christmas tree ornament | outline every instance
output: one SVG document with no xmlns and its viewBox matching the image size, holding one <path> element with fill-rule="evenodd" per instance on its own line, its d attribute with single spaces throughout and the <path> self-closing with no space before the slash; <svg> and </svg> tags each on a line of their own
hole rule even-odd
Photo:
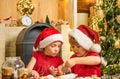
<svg viewBox="0 0 120 79">
<path fill-rule="evenodd" d="M 22 15 L 31 15 L 35 7 L 34 6 L 31 2 L 33 1 L 29 0 L 19 0 L 17 4 L 17 11 Z"/>
<path fill-rule="evenodd" d="M 119 9 L 120 7 L 120 0 L 117 0 L 117 5 Z"/>
<path fill-rule="evenodd" d="M 114 48 L 120 49 L 120 39 L 119 39 L 117 41 L 116 39 L 114 46 L 116 47 Z"/>
<path fill-rule="evenodd" d="M 107 23 L 105 21 L 104 26 L 104 30 L 107 31 Z"/>
<path fill-rule="evenodd" d="M 103 5 L 103 0 L 96 0 L 96 6 L 100 6 Z"/>
<path fill-rule="evenodd" d="M 114 26 L 112 26 L 108 33 L 109 34 L 115 33 L 114 32 Z"/>
<path fill-rule="evenodd" d="M 117 15 L 116 18 L 117 23 L 120 24 L 120 15 Z"/>
<path fill-rule="evenodd" d="M 100 10 L 97 10 L 97 17 L 102 18 L 106 17 L 105 16 L 105 15 L 102 9 L 98 9 Z"/>
<path fill-rule="evenodd" d="M 100 39 L 105 41 L 106 39 L 106 37 L 104 36 L 100 36 Z"/>
</svg>

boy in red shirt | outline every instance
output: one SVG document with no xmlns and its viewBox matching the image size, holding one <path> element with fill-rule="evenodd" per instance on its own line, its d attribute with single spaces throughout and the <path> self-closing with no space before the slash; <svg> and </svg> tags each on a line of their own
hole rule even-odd
<svg viewBox="0 0 120 79">
<path fill-rule="evenodd" d="M 80 77 L 85 77 L 95 75 L 99 77 L 101 76 L 101 58 L 99 54 L 99 53 L 101 49 L 100 45 L 99 44 L 98 45 L 99 41 L 98 33 L 91 29 L 87 26 L 83 25 L 81 25 L 76 29 L 72 30 L 69 34 L 69 41 L 71 45 L 71 47 L 74 53 L 71 57 L 70 60 L 67 61 L 65 65 L 66 67 L 64 68 L 71 68 L 71 72 L 76 74 Z"/>
</svg>

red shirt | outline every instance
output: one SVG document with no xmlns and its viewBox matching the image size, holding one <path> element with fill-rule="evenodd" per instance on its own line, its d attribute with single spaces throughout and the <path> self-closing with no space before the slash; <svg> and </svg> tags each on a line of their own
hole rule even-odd
<svg viewBox="0 0 120 79">
<path fill-rule="evenodd" d="M 77 75 L 82 77 L 95 75 L 99 77 L 101 76 L 101 63 L 97 65 L 87 65 L 81 64 L 77 64 L 71 68 L 73 73 L 77 74 Z M 100 57 L 98 53 L 94 52 L 87 52 L 89 53 L 85 56 L 96 56 Z M 74 54 L 70 57 L 73 58 L 78 57 Z M 89 60 L 88 59 L 88 61 L 89 61 Z"/>
<path fill-rule="evenodd" d="M 39 51 L 35 52 L 31 55 L 36 59 L 36 63 L 33 69 L 34 70 L 36 70 L 39 74 L 41 76 L 45 76 L 51 74 L 50 66 L 51 67 L 57 68 L 59 65 L 63 64 L 63 61 L 61 57 L 57 56 L 53 57 L 44 55 L 43 52 Z"/>
</svg>

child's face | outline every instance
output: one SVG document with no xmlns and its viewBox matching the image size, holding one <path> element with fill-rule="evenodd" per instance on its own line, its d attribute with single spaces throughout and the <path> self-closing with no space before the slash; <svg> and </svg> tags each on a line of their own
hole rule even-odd
<svg viewBox="0 0 120 79">
<path fill-rule="evenodd" d="M 81 57 L 86 55 L 87 53 L 87 52 L 84 48 L 79 45 L 71 45 L 71 47 L 73 51 L 77 56 Z"/>
<path fill-rule="evenodd" d="M 52 43 L 47 46 L 44 51 L 45 55 L 52 56 L 54 57 L 55 55 L 56 57 L 59 52 L 62 45 L 62 42 L 58 41 L 56 41 Z"/>
<path fill-rule="evenodd" d="M 88 53 L 87 52 L 83 47 L 81 47 L 75 39 L 76 38 L 74 38 L 70 36 L 69 37 L 69 41 L 72 49 L 75 54 L 80 57 L 84 56 Z"/>
</svg>

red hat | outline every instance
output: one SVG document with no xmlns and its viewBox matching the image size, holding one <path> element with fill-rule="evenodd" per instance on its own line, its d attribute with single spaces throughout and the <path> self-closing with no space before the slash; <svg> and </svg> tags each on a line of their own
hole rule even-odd
<svg viewBox="0 0 120 79">
<path fill-rule="evenodd" d="M 76 41 L 77 41 L 79 45 L 83 47 L 85 49 L 89 51 L 99 52 L 98 53 L 101 51 L 101 48 L 99 44 L 99 37 L 97 32 L 87 26 L 83 25 L 80 25 L 77 29 L 73 29 L 69 34 L 70 36 L 74 37 Z"/>
<path fill-rule="evenodd" d="M 45 28 L 39 35 L 35 42 L 33 50 L 35 50 L 33 51 L 37 50 L 38 45 L 40 45 L 40 48 L 44 48 L 51 43 L 55 41 L 59 41 L 58 40 L 62 42 L 63 42 L 63 38 L 59 31 L 54 28 Z"/>
</svg>

